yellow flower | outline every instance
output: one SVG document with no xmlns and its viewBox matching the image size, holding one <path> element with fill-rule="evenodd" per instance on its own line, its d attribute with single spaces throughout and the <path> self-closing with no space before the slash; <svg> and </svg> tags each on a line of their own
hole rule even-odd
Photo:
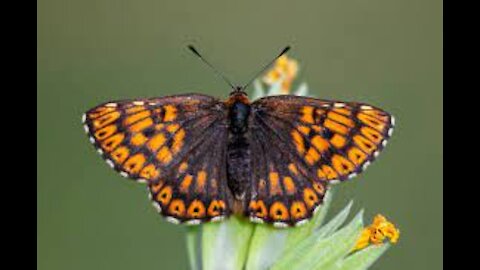
<svg viewBox="0 0 480 270">
<path fill-rule="evenodd" d="M 372 224 L 368 227 L 364 228 L 353 250 L 359 250 L 364 248 L 371 244 L 379 245 L 383 243 L 388 238 L 393 245 L 398 242 L 400 231 L 396 228 L 394 224 L 390 222 L 382 215 L 378 214 L 374 219 Z"/>
<path fill-rule="evenodd" d="M 288 58 L 286 55 L 284 55 L 277 59 L 273 67 L 269 71 L 262 79 L 264 83 L 268 85 L 272 85 L 280 81 L 281 81 L 281 94 L 288 94 L 290 91 L 291 85 L 296 76 L 298 72 L 298 63 L 296 60 Z"/>
</svg>

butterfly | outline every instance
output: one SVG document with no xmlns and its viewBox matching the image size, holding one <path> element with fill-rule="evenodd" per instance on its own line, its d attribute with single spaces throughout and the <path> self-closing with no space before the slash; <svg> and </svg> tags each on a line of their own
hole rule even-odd
<svg viewBox="0 0 480 270">
<path fill-rule="evenodd" d="M 193 225 L 211 221 L 220 221 L 234 214 L 249 218 L 252 222 L 272 224 L 276 227 L 298 226 L 307 222 L 319 208 L 330 185 L 352 178 L 367 168 L 385 146 L 393 131 L 394 117 L 381 109 L 364 103 L 334 101 L 290 95 L 268 96 L 250 102 L 243 87 L 235 87 L 225 101 L 204 94 L 185 94 L 145 99 L 114 101 L 102 104 L 86 112 L 83 116 L 84 128 L 91 142 L 109 165 L 123 176 L 147 184 L 151 201 L 160 214 L 172 223 Z"/>
</svg>

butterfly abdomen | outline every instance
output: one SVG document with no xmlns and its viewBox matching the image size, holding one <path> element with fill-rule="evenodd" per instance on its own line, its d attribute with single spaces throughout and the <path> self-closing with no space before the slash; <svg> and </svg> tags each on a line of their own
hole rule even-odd
<svg viewBox="0 0 480 270">
<path fill-rule="evenodd" d="M 250 105 L 240 101 L 232 102 L 229 112 L 229 137 L 227 149 L 228 156 L 227 163 L 227 170 L 228 184 L 229 188 L 237 200 L 241 200 L 244 196 L 250 182 L 251 172 L 251 166 L 249 141 L 248 132 L 248 120 L 250 112 Z"/>
</svg>

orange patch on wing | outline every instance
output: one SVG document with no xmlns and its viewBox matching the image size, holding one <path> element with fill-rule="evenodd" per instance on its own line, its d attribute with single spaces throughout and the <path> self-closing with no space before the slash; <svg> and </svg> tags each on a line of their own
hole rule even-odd
<svg viewBox="0 0 480 270">
<path fill-rule="evenodd" d="M 308 164 L 312 165 L 317 162 L 320 158 L 320 154 L 312 147 L 310 147 L 306 154 L 305 159 L 306 160 Z"/>
<path fill-rule="evenodd" d="M 312 125 L 311 127 L 315 132 L 320 133 L 321 133 L 323 129 L 318 125 Z"/>
<path fill-rule="evenodd" d="M 181 129 L 177 131 L 173 138 L 172 151 L 173 153 L 177 153 L 182 149 L 184 142 L 185 134 L 185 130 L 183 129 Z"/>
<path fill-rule="evenodd" d="M 125 137 L 126 136 L 122 133 L 118 133 L 114 135 L 103 141 L 102 145 L 102 149 L 103 149 L 107 152 L 109 152 L 116 148 L 119 144 L 120 145 Z"/>
<path fill-rule="evenodd" d="M 292 130 L 291 133 L 291 135 L 292 137 L 297 150 L 300 154 L 303 154 L 305 151 L 305 147 L 303 138 L 301 134 L 296 130 Z"/>
<path fill-rule="evenodd" d="M 355 125 L 353 120 L 343 115 L 330 111 L 327 116 L 328 116 L 328 118 L 342 124 L 351 128 L 353 128 Z"/>
<path fill-rule="evenodd" d="M 160 180 L 156 183 L 152 184 L 151 189 L 154 194 L 157 194 L 158 192 L 162 187 L 164 183 L 162 180 Z"/>
<path fill-rule="evenodd" d="M 187 212 L 187 216 L 191 218 L 201 218 L 205 216 L 206 209 L 205 208 L 204 204 L 199 200 L 194 200 L 190 205 L 188 208 Z"/>
<path fill-rule="evenodd" d="M 305 135 L 308 135 L 311 129 L 312 128 L 310 128 L 306 126 L 300 125 L 302 126 L 298 126 L 297 128 L 299 131 Z"/>
<path fill-rule="evenodd" d="M 300 120 L 306 123 L 310 124 L 314 124 L 313 111 L 314 113 L 314 107 L 310 106 L 303 106 L 301 109 L 302 116 L 301 116 Z"/>
<path fill-rule="evenodd" d="M 288 167 L 290 171 L 291 172 L 295 175 L 298 175 L 298 171 L 297 167 L 294 163 L 290 163 L 288 166 Z"/>
<path fill-rule="evenodd" d="M 208 215 L 211 217 L 220 216 L 225 209 L 225 202 L 221 200 L 212 200 L 207 210 Z"/>
<path fill-rule="evenodd" d="M 93 121 L 93 126 L 97 129 L 98 129 L 110 124 L 115 121 L 120 117 L 120 112 L 116 111 L 109 113 L 104 115 Z"/>
<path fill-rule="evenodd" d="M 320 183 L 318 182 L 314 182 L 313 185 L 313 187 L 317 193 L 322 194 L 326 193 L 325 192 L 324 186 Z"/>
<path fill-rule="evenodd" d="M 374 128 L 381 132 L 383 132 L 383 131 L 385 127 L 385 122 L 370 115 L 363 113 L 358 113 L 357 116 L 359 120 L 360 120 L 366 125 Z"/>
<path fill-rule="evenodd" d="M 320 179 L 324 179 L 326 178 L 326 174 L 322 171 L 324 170 L 318 169 L 317 170 L 317 175 Z"/>
<path fill-rule="evenodd" d="M 164 164 L 168 164 L 173 158 L 172 154 L 168 147 L 164 146 L 158 151 L 157 158 L 160 162 Z"/>
<path fill-rule="evenodd" d="M 179 188 L 180 192 L 185 194 L 188 193 L 190 187 L 193 179 L 193 176 L 189 174 L 187 174 L 183 179 L 181 183 Z"/>
<path fill-rule="evenodd" d="M 313 208 L 315 205 L 315 204 L 319 202 L 319 199 L 316 193 L 310 188 L 305 188 L 303 194 L 303 198 L 309 209 Z"/>
<path fill-rule="evenodd" d="M 143 145 L 147 140 L 148 142 L 148 138 L 146 137 L 141 133 L 137 133 L 131 137 L 130 141 L 133 145 L 138 146 Z"/>
<path fill-rule="evenodd" d="M 295 193 L 295 186 L 294 182 L 292 178 L 288 176 L 287 176 L 283 178 L 283 183 L 287 194 L 291 195 Z"/>
<path fill-rule="evenodd" d="M 345 135 L 348 133 L 348 128 L 345 126 L 329 119 L 326 119 L 324 122 L 324 126 L 334 132 L 339 133 Z"/>
<path fill-rule="evenodd" d="M 124 124 L 128 126 L 129 125 L 134 123 L 142 119 L 149 117 L 151 113 L 149 112 L 151 111 L 141 111 L 143 112 L 136 113 L 132 115 L 126 117 L 124 121 Z"/>
<path fill-rule="evenodd" d="M 263 201 L 261 200 L 257 201 L 250 201 L 249 206 L 250 211 L 254 213 L 255 216 L 258 217 L 262 218 L 266 217 L 268 213 L 267 210 L 267 209 Z"/>
<path fill-rule="evenodd" d="M 147 145 L 149 149 L 153 152 L 157 151 L 166 141 L 165 135 L 162 133 L 156 135 L 147 142 Z"/>
<path fill-rule="evenodd" d="M 336 171 L 331 167 L 327 165 L 323 165 L 322 168 L 322 169 L 326 176 L 328 180 L 337 179 L 338 177 L 338 175 Z"/>
<path fill-rule="evenodd" d="M 188 163 L 186 162 L 182 162 L 179 167 L 179 172 L 182 173 L 186 171 L 188 167 Z"/>
<path fill-rule="evenodd" d="M 205 191 L 205 186 L 207 178 L 207 172 L 203 170 L 202 170 L 197 173 L 196 184 L 196 191 L 197 193 L 201 193 Z"/>
<path fill-rule="evenodd" d="M 122 167 L 128 172 L 134 174 L 138 173 L 143 167 L 144 164 L 146 160 L 145 156 L 141 153 L 137 153 L 129 158 Z"/>
<path fill-rule="evenodd" d="M 159 176 L 159 172 L 153 164 L 149 164 L 142 169 L 140 173 L 140 177 L 141 177 L 148 180 L 153 179 Z"/>
<path fill-rule="evenodd" d="M 94 135 L 97 140 L 102 140 L 114 134 L 117 130 L 117 128 L 115 124 L 113 124 L 104 127 L 96 131 Z"/>
<path fill-rule="evenodd" d="M 301 219 L 306 217 L 307 213 L 306 207 L 304 203 L 300 201 L 294 201 L 291 206 L 290 209 L 290 213 L 292 217 L 292 218 L 297 219 L 295 220 Z"/>
<path fill-rule="evenodd" d="M 157 201 L 161 202 L 164 206 L 168 204 L 170 201 L 172 197 L 172 190 L 171 186 L 165 186 L 157 195 L 156 200 L 157 198 Z"/>
<path fill-rule="evenodd" d="M 338 134 L 334 134 L 330 140 L 331 144 L 338 149 L 340 149 L 344 147 L 346 143 L 346 138 L 343 136 Z"/>
<path fill-rule="evenodd" d="M 343 175 L 345 175 L 351 173 L 355 169 L 355 165 L 343 156 L 336 154 L 335 153 L 332 157 L 332 164 L 336 171 L 337 171 Z"/>
<path fill-rule="evenodd" d="M 289 217 L 289 213 L 287 208 L 283 203 L 279 202 L 275 202 L 271 205 L 270 210 L 270 217 L 274 220 L 287 220 Z"/>
<path fill-rule="evenodd" d="M 134 133 L 139 132 L 153 125 L 153 121 L 151 118 L 148 118 L 141 120 L 130 126 L 129 125 L 129 130 Z"/>
<path fill-rule="evenodd" d="M 106 114 L 110 112 L 112 112 L 116 110 L 116 108 L 110 107 L 99 107 L 94 111 L 88 114 L 88 115 L 90 119 L 94 119 Z"/>
<path fill-rule="evenodd" d="M 173 133 L 179 129 L 180 127 L 180 125 L 175 123 L 176 124 L 171 124 L 166 126 L 166 130 L 171 133 Z"/>
<path fill-rule="evenodd" d="M 269 175 L 270 191 L 270 195 L 275 195 L 282 194 L 282 189 L 280 185 L 279 178 L 279 174 L 276 172 L 270 172 Z"/>
<path fill-rule="evenodd" d="M 168 212 L 173 215 L 179 217 L 184 217 L 185 215 L 185 205 L 182 199 L 176 199 L 174 201 L 173 199 L 168 208 Z"/>
<path fill-rule="evenodd" d="M 123 146 L 118 148 L 111 153 L 111 157 L 117 164 L 121 164 L 122 163 L 126 160 L 129 155 L 129 150 L 127 147 Z"/>
<path fill-rule="evenodd" d="M 372 154 L 376 149 L 377 148 L 375 144 L 363 136 L 359 135 L 355 135 L 353 138 L 353 140 L 358 147 L 363 151 L 369 154 Z"/>
<path fill-rule="evenodd" d="M 362 164 L 367 158 L 367 155 L 357 147 L 351 147 L 348 151 L 348 157 L 353 163 L 357 165 L 357 166 Z"/>
<path fill-rule="evenodd" d="M 166 122 L 172 121 L 176 118 L 177 114 L 177 110 L 175 106 L 171 105 L 166 105 L 164 106 L 165 114 L 163 121 Z"/>
<path fill-rule="evenodd" d="M 366 138 L 376 143 L 380 143 L 384 137 L 383 137 L 381 133 L 374 129 L 369 127 L 365 127 L 365 126 L 361 128 L 360 131 Z"/>
<path fill-rule="evenodd" d="M 146 109 L 144 106 L 136 106 L 126 109 L 126 113 L 129 114 L 131 114 L 142 111 Z"/>
<path fill-rule="evenodd" d="M 371 109 L 367 110 L 363 110 L 362 113 L 366 114 L 378 119 L 379 120 L 383 122 L 388 122 L 389 116 L 386 114 L 378 110 L 374 109 Z"/>
<path fill-rule="evenodd" d="M 315 146 L 319 151 L 324 152 L 327 150 L 328 150 L 329 146 L 330 145 L 328 141 L 323 138 L 319 135 L 315 135 L 311 140 L 311 144 Z"/>
<path fill-rule="evenodd" d="M 335 108 L 331 110 L 337 113 L 343 114 L 344 115 L 349 116 L 351 115 L 351 111 L 349 109 L 343 108 Z"/>
</svg>

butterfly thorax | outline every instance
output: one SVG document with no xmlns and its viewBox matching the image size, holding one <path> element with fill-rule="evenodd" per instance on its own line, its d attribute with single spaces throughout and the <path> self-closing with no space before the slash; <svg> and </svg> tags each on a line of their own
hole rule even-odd
<svg viewBox="0 0 480 270">
<path fill-rule="evenodd" d="M 237 200 L 242 200 L 250 182 L 251 173 L 250 146 L 250 139 L 248 129 L 249 128 L 248 123 L 251 108 L 247 96 L 242 92 L 234 92 L 226 103 L 229 109 L 229 131 L 227 151 L 228 155 L 227 162 L 228 186 L 231 191 Z"/>
</svg>

